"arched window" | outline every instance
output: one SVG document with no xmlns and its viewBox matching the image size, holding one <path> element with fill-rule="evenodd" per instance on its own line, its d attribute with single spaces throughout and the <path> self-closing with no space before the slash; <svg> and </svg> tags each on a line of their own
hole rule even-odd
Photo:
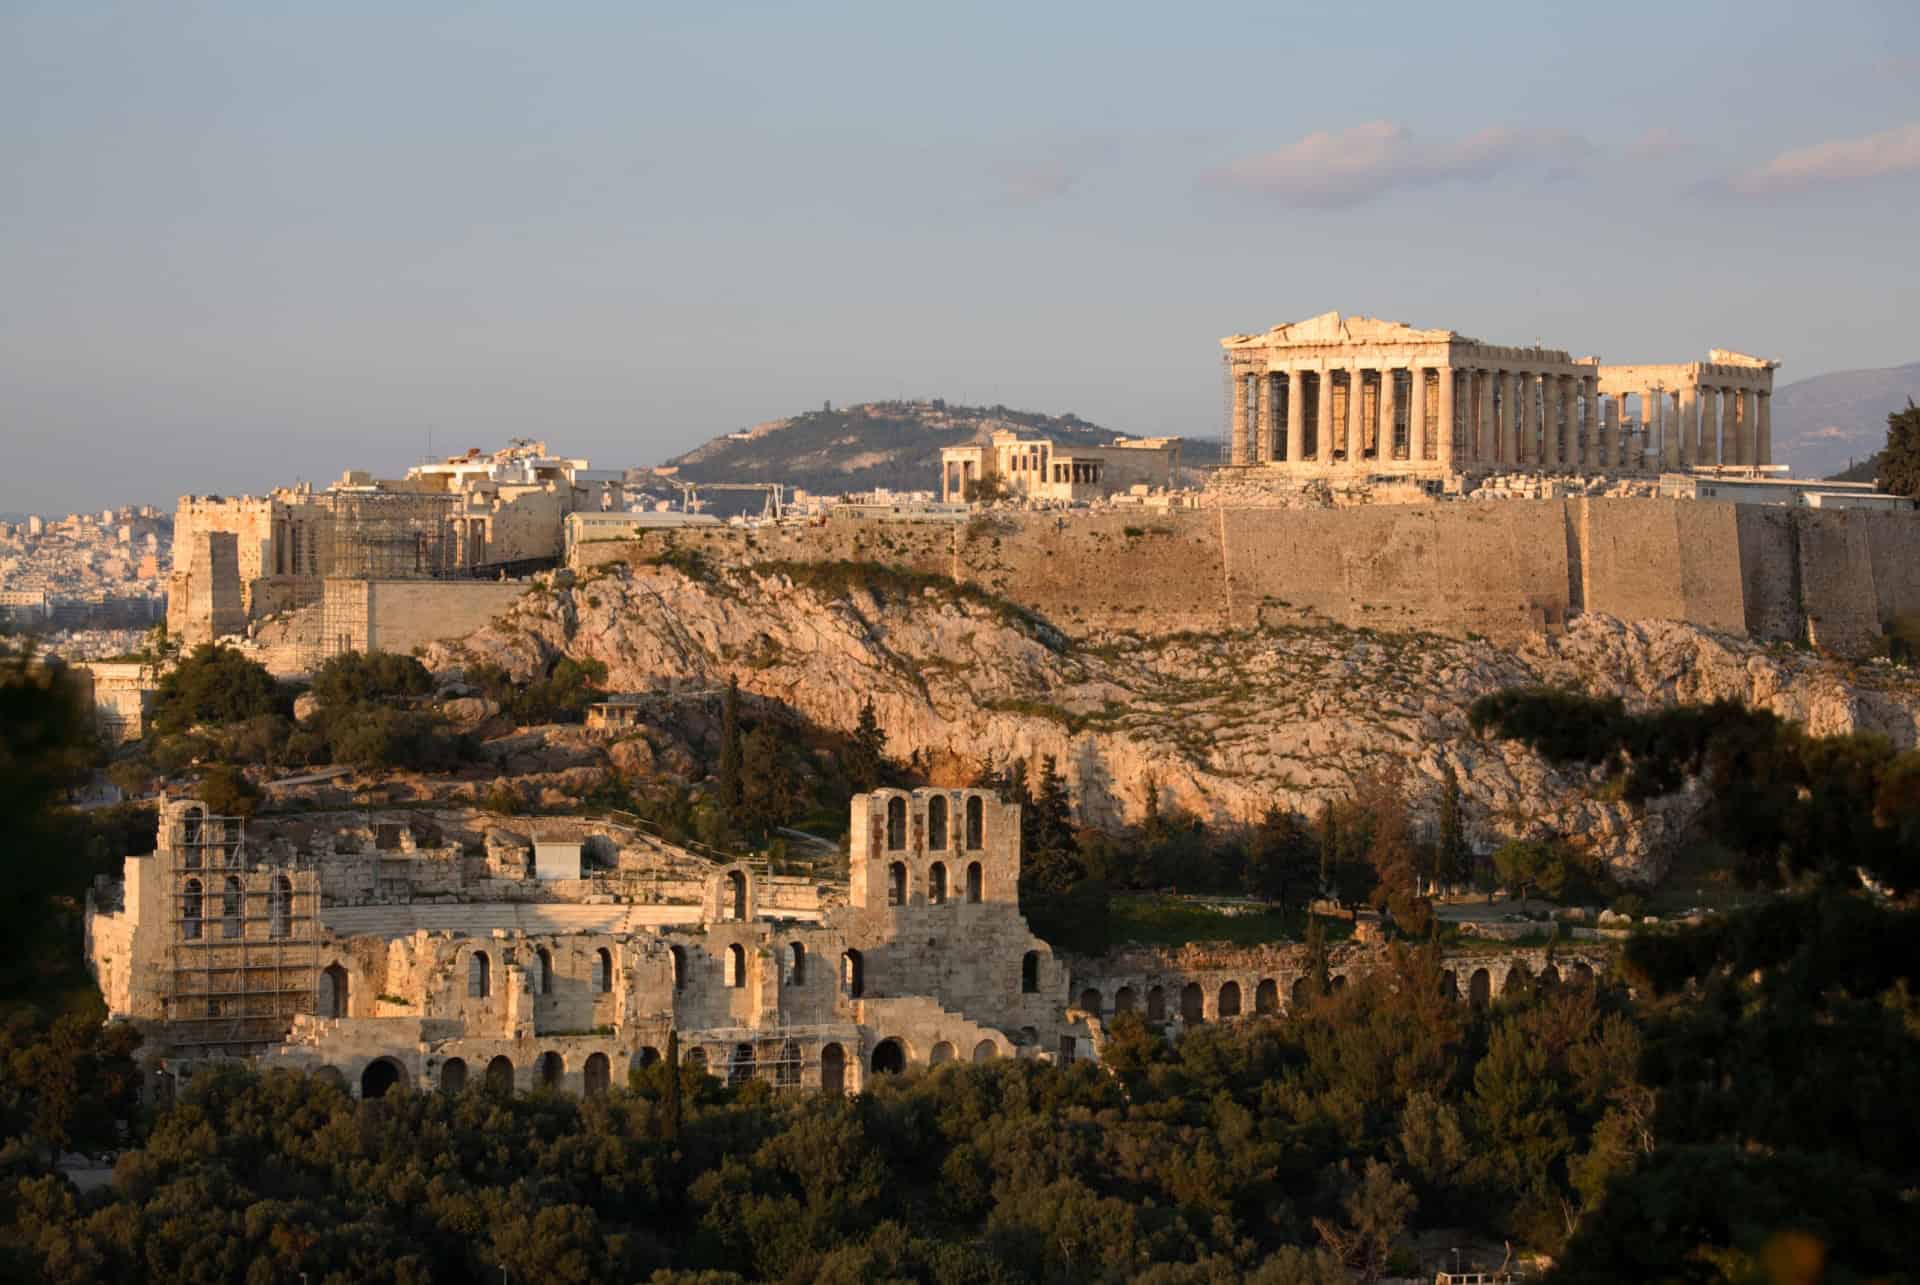
<svg viewBox="0 0 1920 1285">
<path fill-rule="evenodd" d="M 684 1064 L 703 1073 L 707 1071 L 708 1061 L 705 1049 L 697 1046 L 688 1051 L 683 1058 Z"/>
<path fill-rule="evenodd" d="M 188 868 L 198 868 L 200 861 L 199 853 L 195 849 L 201 841 L 203 811 L 198 807 L 189 807 L 183 811 L 181 821 L 181 845 L 190 849 L 185 855 L 185 863 Z"/>
<path fill-rule="evenodd" d="M 537 1064 L 537 1070 L 540 1084 L 546 1088 L 559 1088 L 564 1074 L 564 1060 L 560 1052 L 550 1051 L 541 1056 Z"/>
<path fill-rule="evenodd" d="M 533 959 L 533 993 L 538 994 L 550 994 L 552 990 L 552 959 L 549 951 L 544 947 L 536 949 Z"/>
<path fill-rule="evenodd" d="M 1029 951 L 1024 954 L 1021 969 L 1021 989 L 1023 993 L 1038 993 L 1039 987 L 1038 983 L 1040 956 L 1038 951 Z"/>
<path fill-rule="evenodd" d="M 805 981 L 806 951 L 803 944 L 797 941 L 790 944 L 789 951 L 789 984 L 796 986 L 803 985 Z"/>
<path fill-rule="evenodd" d="M 908 893 L 908 875 L 905 863 L 896 861 L 890 864 L 888 870 L 888 905 L 901 906 L 906 905 Z"/>
<path fill-rule="evenodd" d="M 827 1093 L 840 1094 L 845 1092 L 845 1052 L 838 1043 L 830 1043 L 822 1047 L 820 1060 L 821 1068 L 821 1089 Z"/>
<path fill-rule="evenodd" d="M 978 795 L 967 797 L 965 808 L 966 846 L 967 850 L 979 850 L 983 845 L 983 801 Z"/>
<path fill-rule="evenodd" d="M 1149 988 L 1146 1006 L 1146 1017 L 1149 1022 L 1164 1022 L 1166 1015 L 1165 993 L 1163 987 L 1156 985 Z"/>
<path fill-rule="evenodd" d="M 489 1062 L 485 1077 L 487 1088 L 494 1093 L 511 1094 L 514 1088 L 515 1070 L 512 1061 L 503 1054 L 495 1057 Z"/>
<path fill-rule="evenodd" d="M 992 1039 L 983 1039 L 976 1044 L 972 1056 L 972 1061 L 976 1063 L 988 1062 L 994 1060 L 998 1054 L 998 1047 Z"/>
<path fill-rule="evenodd" d="M 775 1080 L 777 1085 L 784 1087 L 799 1086 L 802 1066 L 802 1056 L 798 1043 L 793 1040 L 788 1040 L 783 1043 L 779 1061 L 775 1065 Z"/>
<path fill-rule="evenodd" d="M 941 1065 L 955 1060 L 956 1054 L 955 1046 L 951 1042 L 943 1040 L 934 1044 L 929 1052 L 929 1065 Z"/>
<path fill-rule="evenodd" d="M 889 850 L 903 849 L 906 845 L 906 827 L 907 811 L 905 799 L 898 796 L 890 797 L 887 804 L 887 846 Z"/>
<path fill-rule="evenodd" d="M 608 1089 L 610 1082 L 610 1061 L 605 1053 L 595 1052 L 588 1057 L 583 1068 L 583 1087 L 585 1095 L 591 1097 L 603 1095 Z"/>
<path fill-rule="evenodd" d="M 225 881 L 222 910 L 223 924 L 223 937 L 230 939 L 240 938 L 243 932 L 242 909 L 244 896 L 241 883 L 237 877 L 229 876 Z"/>
<path fill-rule="evenodd" d="M 345 1018 L 350 1015 L 349 1002 L 349 976 L 342 965 L 335 962 L 322 972 L 320 979 L 319 1012 L 322 1017 L 333 1018 Z"/>
<path fill-rule="evenodd" d="M 740 1042 L 735 1045 L 729 1065 L 727 1081 L 730 1086 L 737 1086 L 754 1080 L 757 1063 L 754 1044 L 750 1042 Z"/>
<path fill-rule="evenodd" d="M 1278 990 L 1275 981 L 1269 978 L 1261 980 L 1256 987 L 1255 1012 L 1261 1014 L 1272 1014 L 1278 1011 Z"/>
<path fill-rule="evenodd" d="M 1197 1024 L 1204 1021 L 1203 1008 L 1204 1002 L 1202 989 L 1198 983 L 1189 983 L 1183 988 L 1181 996 L 1181 1017 L 1187 1024 Z"/>
<path fill-rule="evenodd" d="M 1241 1011 L 1241 989 L 1236 981 L 1227 981 L 1220 988 L 1218 999 L 1218 1016 L 1223 1019 L 1239 1016 Z"/>
<path fill-rule="evenodd" d="M 965 898 L 968 903 L 977 904 L 983 900 L 983 870 L 980 862 L 975 861 L 968 864 L 965 877 Z"/>
<path fill-rule="evenodd" d="M 679 990 L 684 989 L 687 976 L 687 964 L 684 949 L 678 945 L 670 948 L 671 969 L 674 989 Z"/>
<path fill-rule="evenodd" d="M 859 950 L 849 949 L 843 953 L 841 972 L 842 985 L 850 998 L 860 998 L 864 992 L 863 959 Z"/>
<path fill-rule="evenodd" d="M 269 935 L 276 940 L 290 937 L 293 893 L 290 880 L 284 876 L 277 876 L 274 880 L 269 904 L 270 920 Z"/>
<path fill-rule="evenodd" d="M 725 917 L 737 921 L 745 920 L 748 916 L 747 878 L 744 872 L 736 870 L 728 873 L 727 877 L 728 897 L 728 912 Z"/>
<path fill-rule="evenodd" d="M 728 945 L 725 958 L 726 984 L 729 988 L 743 988 L 746 983 L 746 962 L 744 949 L 739 943 Z"/>
<path fill-rule="evenodd" d="M 464 1090 L 467 1082 L 468 1068 L 464 1059 L 457 1057 L 449 1059 L 442 1065 L 438 1079 L 438 1085 L 442 1092 L 451 1096 L 456 1096 Z"/>
<path fill-rule="evenodd" d="M 183 937 L 187 940 L 200 940 L 202 932 L 203 887 L 197 879 L 189 879 L 185 884 L 182 895 L 182 923 Z"/>
<path fill-rule="evenodd" d="M 1084 1011 L 1097 1016 L 1102 1011 L 1102 994 L 1097 988 L 1087 988 L 1081 992 L 1079 1007 Z"/>
<path fill-rule="evenodd" d="M 595 992 L 603 994 L 611 992 L 613 966 L 611 952 L 605 948 L 599 948 L 594 957 L 594 970 L 593 983 Z"/>
<path fill-rule="evenodd" d="M 871 1059 L 872 1070 L 879 1074 L 895 1074 L 903 1072 L 906 1066 L 906 1055 L 904 1047 L 898 1039 L 888 1038 L 880 1042 L 876 1047 Z"/>
<path fill-rule="evenodd" d="M 936 795 L 929 800 L 927 813 L 928 831 L 927 848 L 938 851 L 947 849 L 948 844 L 948 802 L 945 796 Z"/>
<path fill-rule="evenodd" d="M 488 998 L 491 994 L 490 960 L 485 952 L 476 951 L 470 956 L 468 974 L 468 997 L 473 998 Z"/>
<path fill-rule="evenodd" d="M 929 867 L 927 897 L 929 904 L 945 904 L 947 891 L 947 875 L 944 863 L 935 862 Z"/>
<path fill-rule="evenodd" d="M 1130 986 L 1123 986 L 1115 993 L 1114 1012 L 1116 1016 L 1122 1013 L 1133 1012 L 1136 1001 L 1136 995 L 1134 989 Z"/>
</svg>

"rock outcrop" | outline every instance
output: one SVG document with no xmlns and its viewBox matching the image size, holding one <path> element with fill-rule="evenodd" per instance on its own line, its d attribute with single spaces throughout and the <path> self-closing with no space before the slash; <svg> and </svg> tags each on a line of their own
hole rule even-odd
<svg viewBox="0 0 1920 1285">
<path fill-rule="evenodd" d="M 1558 684 L 1622 698 L 1632 707 L 1729 698 L 1773 710 L 1818 732 L 1877 731 L 1908 747 L 1920 740 L 1920 681 L 1889 665 L 1848 666 L 1784 648 L 1769 649 L 1681 624 L 1578 616 L 1565 632 L 1504 648 L 1479 640 L 1337 628 L 1285 628 L 1156 637 L 1115 633 L 1071 641 L 1016 606 L 940 579 L 884 570 L 803 584 L 775 571 L 613 566 L 573 584 L 529 593 L 508 616 L 458 644 L 435 646 L 427 660 L 437 670 L 485 659 L 527 679 L 561 654 L 604 662 L 610 690 L 632 692 L 723 683 L 727 678 L 824 726 L 849 731 L 870 697 L 897 759 L 920 753 L 938 782 L 960 783 L 989 751 L 1003 760 L 1054 755 L 1087 822 L 1111 825 L 1139 815 L 1150 778 L 1163 799 L 1221 823 L 1254 819 L 1273 802 L 1310 812 L 1372 774 L 1392 776 L 1418 807 L 1430 807 L 1449 764 L 1464 787 L 1472 835 L 1483 848 L 1515 835 L 1561 834 L 1630 879 L 1656 879 L 1699 808 L 1691 789 L 1636 809 L 1612 798 L 1587 773 L 1560 771 L 1523 746 L 1475 738 L 1466 711 L 1478 696 L 1516 684 Z"/>
</svg>

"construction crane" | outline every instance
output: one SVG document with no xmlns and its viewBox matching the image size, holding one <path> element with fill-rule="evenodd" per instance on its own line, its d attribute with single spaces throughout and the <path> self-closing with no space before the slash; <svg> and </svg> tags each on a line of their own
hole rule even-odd
<svg viewBox="0 0 1920 1285">
<path fill-rule="evenodd" d="M 663 480 L 681 491 L 682 511 L 698 513 L 704 506 L 697 492 L 703 488 L 710 491 L 739 491 L 764 492 L 767 498 L 761 516 L 778 521 L 785 514 L 784 483 L 697 483 L 668 478 Z"/>
</svg>

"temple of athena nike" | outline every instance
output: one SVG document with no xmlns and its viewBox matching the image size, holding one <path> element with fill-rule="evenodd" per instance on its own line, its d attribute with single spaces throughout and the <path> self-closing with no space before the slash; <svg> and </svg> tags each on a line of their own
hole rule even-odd
<svg viewBox="0 0 1920 1285">
<path fill-rule="evenodd" d="M 1609 366 L 1550 347 L 1493 345 L 1446 329 L 1416 329 L 1400 323 L 1331 312 L 1259 333 L 1222 339 L 1230 383 L 1231 465 L 1305 477 L 1354 472 L 1444 479 L 1463 475 L 1520 472 L 1591 474 L 1674 471 L 1705 467 L 1761 471 L 1771 465 L 1770 399 L 1776 362 L 1718 348 L 1695 364 Z"/>
</svg>

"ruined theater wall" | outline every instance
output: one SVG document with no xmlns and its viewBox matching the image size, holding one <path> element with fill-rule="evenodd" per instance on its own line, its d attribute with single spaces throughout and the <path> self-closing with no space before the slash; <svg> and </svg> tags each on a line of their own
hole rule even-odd
<svg viewBox="0 0 1920 1285">
<path fill-rule="evenodd" d="M 502 613 L 527 590 L 524 584 L 508 581 L 383 581 L 328 579 L 325 589 L 327 627 L 338 636 L 325 640 L 330 647 L 338 643 L 351 650 L 378 650 L 403 654 L 433 641 L 463 637 L 481 628 Z"/>
</svg>

